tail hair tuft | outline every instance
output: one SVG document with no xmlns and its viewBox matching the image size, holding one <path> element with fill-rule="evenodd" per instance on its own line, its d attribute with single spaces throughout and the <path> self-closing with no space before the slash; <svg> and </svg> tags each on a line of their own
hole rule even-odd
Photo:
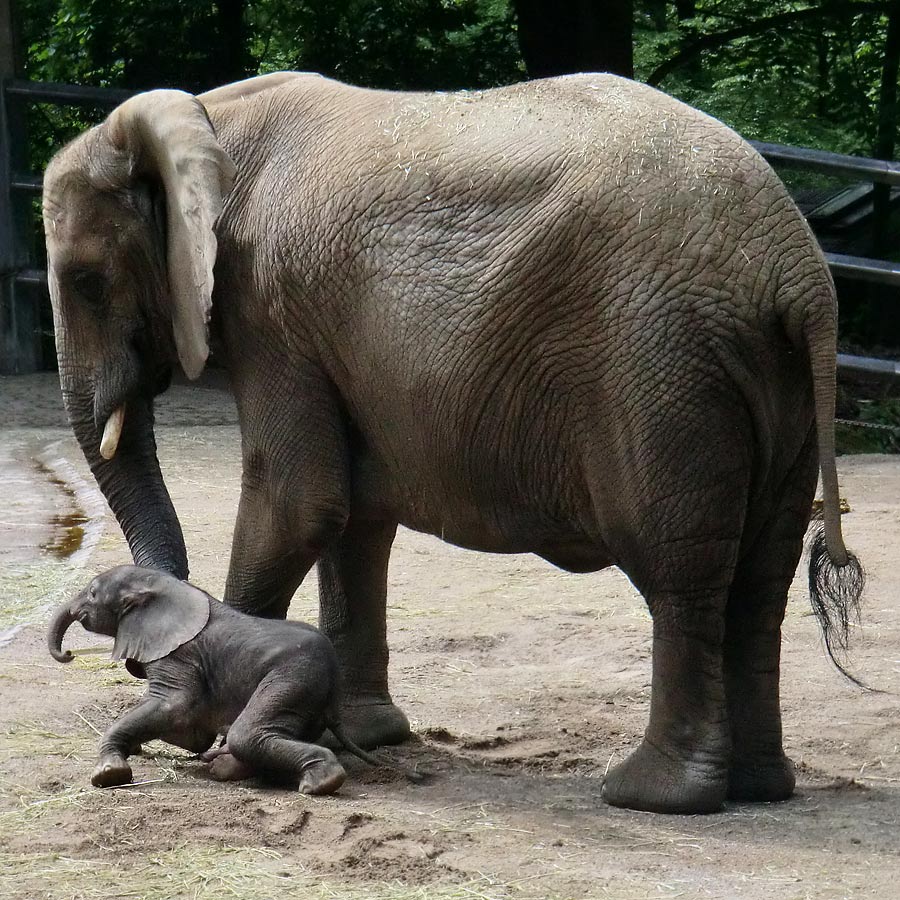
<svg viewBox="0 0 900 900">
<path fill-rule="evenodd" d="M 812 609 L 819 623 L 828 655 L 838 670 L 852 682 L 866 689 L 871 689 L 849 672 L 846 665 L 850 642 L 850 627 L 860 622 L 860 599 L 864 589 L 866 578 L 864 570 L 857 557 L 850 552 L 847 564 L 839 566 L 832 561 L 828 553 L 823 523 L 817 523 L 810 542 L 809 551 L 809 590 Z"/>
</svg>

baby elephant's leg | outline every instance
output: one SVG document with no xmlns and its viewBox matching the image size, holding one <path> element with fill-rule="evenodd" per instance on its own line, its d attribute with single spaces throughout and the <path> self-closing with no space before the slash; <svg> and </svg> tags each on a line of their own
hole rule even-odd
<svg viewBox="0 0 900 900">
<path fill-rule="evenodd" d="M 227 746 L 232 756 L 255 771 L 294 775 L 299 778 L 299 791 L 309 794 L 329 794 L 337 791 L 347 776 L 344 769 L 330 750 L 309 742 L 317 738 L 322 731 L 322 711 L 327 698 L 328 685 L 306 684 L 307 679 L 299 679 L 296 669 L 272 671 L 263 681 L 228 731 Z"/>
<path fill-rule="evenodd" d="M 215 755 L 203 754 L 201 758 L 209 757 L 204 760 L 210 762 L 209 770 L 210 776 L 219 781 L 240 781 L 251 777 L 254 773 L 251 767 L 234 756 L 226 746 L 213 751 Z"/>
<path fill-rule="evenodd" d="M 199 754 L 201 760 L 210 764 L 209 773 L 215 780 L 224 781 L 237 781 L 247 779 L 253 775 L 252 769 L 247 765 L 236 758 L 231 752 L 227 744 L 227 738 L 223 736 L 219 745 Z"/>
<path fill-rule="evenodd" d="M 143 702 L 112 723 L 103 736 L 100 746 L 99 760 L 91 776 L 91 783 L 97 787 L 108 787 L 130 783 L 132 776 L 132 771 L 126 760 L 142 742 L 156 739 L 166 732 L 170 725 L 174 712 L 170 706 L 154 697 Z"/>
</svg>

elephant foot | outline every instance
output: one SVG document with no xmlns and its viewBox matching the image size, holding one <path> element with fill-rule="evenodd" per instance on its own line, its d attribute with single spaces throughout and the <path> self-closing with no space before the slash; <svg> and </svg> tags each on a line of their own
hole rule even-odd
<svg viewBox="0 0 900 900">
<path fill-rule="evenodd" d="M 204 762 L 210 763 L 218 757 L 230 753 L 230 751 L 226 743 L 223 743 L 219 746 L 214 748 L 210 748 L 198 754 L 199 759 Z"/>
<path fill-rule="evenodd" d="M 244 780 L 252 776 L 253 772 L 250 766 L 236 758 L 228 749 L 227 745 L 200 755 L 202 759 L 210 763 L 209 768 L 210 777 L 218 781 L 237 781 Z"/>
<path fill-rule="evenodd" d="M 91 784 L 96 787 L 112 787 L 132 783 L 132 770 L 125 758 L 117 754 L 102 757 L 95 768 L 91 776 Z"/>
<path fill-rule="evenodd" d="M 733 761 L 728 774 L 728 799 L 737 802 L 774 802 L 786 800 L 793 794 L 796 780 L 793 763 L 783 753 L 771 758 Z"/>
<path fill-rule="evenodd" d="M 341 721 L 344 731 L 351 740 L 360 747 L 367 750 L 386 745 L 399 744 L 409 739 L 411 732 L 409 721 L 406 715 L 390 700 L 369 700 L 362 698 L 345 703 L 341 711 Z M 342 749 L 342 745 L 331 737 L 330 733 L 325 743 L 333 749 Z"/>
<path fill-rule="evenodd" d="M 323 747 L 317 747 L 317 755 L 304 763 L 298 788 L 300 792 L 311 795 L 325 795 L 334 793 L 339 789 L 346 779 L 346 772 L 331 751 Z"/>
<path fill-rule="evenodd" d="M 609 771 L 604 782 L 601 795 L 606 802 L 614 806 L 660 813 L 685 814 L 711 813 L 720 810 L 725 800 L 728 788 L 725 769 L 706 763 L 690 762 L 667 755 L 645 740 L 626 760 Z"/>
</svg>

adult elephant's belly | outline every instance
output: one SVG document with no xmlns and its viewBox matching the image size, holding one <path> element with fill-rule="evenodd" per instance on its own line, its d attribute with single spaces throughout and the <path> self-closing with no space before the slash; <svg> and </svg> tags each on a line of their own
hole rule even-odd
<svg viewBox="0 0 900 900">
<path fill-rule="evenodd" d="M 590 542 L 578 539 L 553 541 L 542 547 L 533 551 L 554 565 L 564 570 L 576 573 L 594 572 L 616 564 L 610 552 L 601 541 L 595 540 Z"/>
<path fill-rule="evenodd" d="M 353 477 L 352 516 L 393 520 L 413 530 L 432 534 L 447 542 L 467 549 L 498 553 L 533 553 L 566 570 L 576 572 L 596 571 L 613 564 L 614 560 L 596 530 L 584 527 L 576 509 L 569 516 L 552 509 L 535 493 L 523 496 L 482 489 L 471 483 L 445 478 L 432 478 L 412 464 L 402 474 L 368 454 L 354 461 Z"/>
</svg>

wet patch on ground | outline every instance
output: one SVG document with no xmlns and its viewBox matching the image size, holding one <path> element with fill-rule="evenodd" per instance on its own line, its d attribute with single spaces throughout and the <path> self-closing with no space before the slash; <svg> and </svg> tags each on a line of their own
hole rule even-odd
<svg viewBox="0 0 900 900">
<path fill-rule="evenodd" d="M 86 482 L 58 449 L 62 439 L 47 441 L 47 433 L 29 429 L 6 429 L 0 439 L 0 495 L 2 502 L 0 513 L 0 646 L 9 643 L 21 625 L 35 621 L 67 591 L 96 546 L 102 533 L 105 505 L 96 488 Z"/>
</svg>

